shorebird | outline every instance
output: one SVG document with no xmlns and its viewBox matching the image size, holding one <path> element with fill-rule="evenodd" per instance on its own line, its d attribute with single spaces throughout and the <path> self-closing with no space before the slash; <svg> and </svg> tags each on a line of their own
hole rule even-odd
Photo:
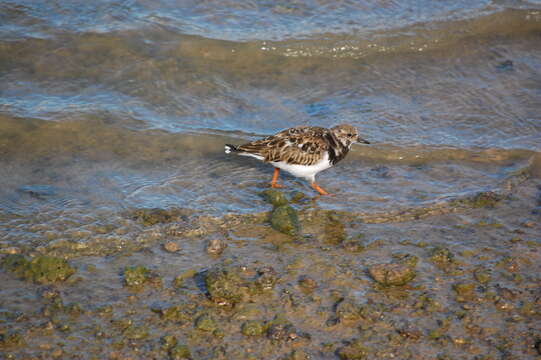
<svg viewBox="0 0 541 360">
<path fill-rule="evenodd" d="M 341 124 L 328 129 L 323 127 L 301 126 L 290 128 L 268 137 L 238 146 L 225 144 L 225 153 L 235 153 L 240 155 L 253 157 L 275 167 L 270 187 L 280 188 L 284 186 L 277 183 L 281 169 L 297 177 L 307 179 L 315 190 L 322 195 L 331 195 L 316 183 L 315 178 L 316 174 L 333 166 L 345 157 L 349 151 L 353 143 L 371 144 L 369 142 L 359 137 L 357 129 L 349 124 Z"/>
</svg>

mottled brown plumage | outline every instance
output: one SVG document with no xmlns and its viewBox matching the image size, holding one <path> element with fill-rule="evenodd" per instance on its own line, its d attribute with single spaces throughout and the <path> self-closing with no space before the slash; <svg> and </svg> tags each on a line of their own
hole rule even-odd
<svg viewBox="0 0 541 360">
<path fill-rule="evenodd" d="M 315 174 L 334 165 L 345 157 L 349 151 L 352 144 L 356 142 L 369 143 L 359 137 L 357 129 L 351 125 L 343 124 L 329 129 L 318 127 L 300 126 L 284 130 L 274 135 L 238 146 L 226 145 L 226 153 L 233 151 L 241 155 L 251 156 L 272 164 L 276 169 L 271 186 L 280 187 L 276 182 L 279 173 L 279 169 L 283 169 L 299 177 L 303 177 L 311 181 L 313 187 L 322 194 L 329 194 L 315 184 Z"/>
</svg>

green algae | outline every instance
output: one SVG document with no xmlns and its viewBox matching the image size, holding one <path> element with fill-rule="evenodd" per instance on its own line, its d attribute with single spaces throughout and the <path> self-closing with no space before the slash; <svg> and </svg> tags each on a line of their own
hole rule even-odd
<svg viewBox="0 0 541 360">
<path fill-rule="evenodd" d="M 337 354 L 341 360 L 361 360 L 366 358 L 368 354 L 368 349 L 364 346 L 360 340 L 354 340 L 344 347 L 338 350 Z"/>
<path fill-rule="evenodd" d="M 268 189 L 260 193 L 260 194 L 264 199 L 266 201 L 275 207 L 275 208 L 281 206 L 289 204 L 289 200 L 287 198 L 284 194 L 284 193 L 275 189 Z"/>
<path fill-rule="evenodd" d="M 198 272 L 194 269 L 190 269 L 175 277 L 173 281 L 173 286 L 176 288 L 180 288 L 185 286 L 185 282 L 186 280 L 194 277 L 197 273 Z"/>
<path fill-rule="evenodd" d="M 470 301 L 474 299 L 475 297 L 475 292 L 476 285 L 473 283 L 457 283 L 453 285 L 453 289 L 457 295 L 456 300 L 459 302 Z"/>
<path fill-rule="evenodd" d="M 187 216 L 186 211 L 182 209 L 170 209 L 152 208 L 150 209 L 138 209 L 133 211 L 130 215 L 132 219 L 146 227 L 151 226 L 158 224 L 170 223 L 176 221 L 185 220 Z"/>
<path fill-rule="evenodd" d="M 383 286 L 401 286 L 406 284 L 415 278 L 416 274 L 414 267 L 400 263 L 396 264 L 390 263 L 392 264 L 379 264 L 371 266 L 368 270 L 371 277 L 379 284 Z"/>
<path fill-rule="evenodd" d="M 300 228 L 298 217 L 297 213 L 295 209 L 288 205 L 282 205 L 277 207 L 272 211 L 270 221 L 272 228 L 280 232 L 288 235 L 295 236 L 299 234 Z"/>
<path fill-rule="evenodd" d="M 233 305 L 246 297 L 247 284 L 239 275 L 237 269 L 230 267 L 217 267 L 207 272 L 205 276 L 205 284 L 211 300 L 219 304 L 226 305 Z"/>
<path fill-rule="evenodd" d="M 503 196 L 494 192 L 490 191 L 483 191 L 485 192 L 480 192 L 472 196 L 469 196 L 465 198 L 458 199 L 451 201 L 449 205 L 453 207 L 460 207 L 483 208 L 492 208 L 496 206 L 503 198 Z"/>
<path fill-rule="evenodd" d="M 20 333 L 12 331 L 5 329 L 0 329 L 0 349 L 10 349 L 25 346 L 26 344 L 24 338 Z"/>
<path fill-rule="evenodd" d="M 486 284 L 491 281 L 491 276 L 489 271 L 485 269 L 481 268 L 477 268 L 476 270 L 475 268 L 473 275 L 475 279 L 476 280 L 480 283 L 482 284 Z"/>
<path fill-rule="evenodd" d="M 149 331 L 147 327 L 143 326 L 135 326 L 131 325 L 126 328 L 125 328 L 123 332 L 123 336 L 127 339 L 132 340 L 139 340 L 147 338 L 149 335 Z"/>
<path fill-rule="evenodd" d="M 143 285 L 150 277 L 150 270 L 142 266 L 135 266 L 131 267 L 124 268 L 124 284 L 129 287 L 138 287 Z"/>
<path fill-rule="evenodd" d="M 192 321 L 192 314 L 191 310 L 184 306 L 180 305 L 173 305 L 175 306 L 162 307 L 164 308 L 156 307 L 151 307 L 150 310 L 155 313 L 159 314 L 161 319 L 178 323 L 182 325 L 188 323 Z"/>
<path fill-rule="evenodd" d="M 191 353 L 189 349 L 186 345 L 174 345 L 169 351 L 169 355 L 171 360 L 181 360 L 192 359 L 192 357 Z"/>
<path fill-rule="evenodd" d="M 449 269 L 449 266 L 455 263 L 454 255 L 449 249 L 440 246 L 436 246 L 430 250 L 429 254 L 429 258 L 431 262 L 435 264 L 438 268 L 445 269 Z"/>
<path fill-rule="evenodd" d="M 243 324 L 241 328 L 241 333 L 246 336 L 258 336 L 262 335 L 265 331 L 265 325 L 263 322 L 259 321 L 252 320 L 244 323 Z"/>
<path fill-rule="evenodd" d="M 213 318 L 208 314 L 202 314 L 195 320 L 194 327 L 199 330 L 207 332 L 212 332 L 216 330 L 217 330 L 217 325 Z"/>
<path fill-rule="evenodd" d="M 342 243 L 346 240 L 346 236 L 345 227 L 343 223 L 339 219 L 337 215 L 332 213 L 328 215 L 327 220 L 325 224 L 323 233 L 325 243 L 331 245 L 338 245 Z"/>
<path fill-rule="evenodd" d="M 22 255 L 16 254 L 18 255 L 8 255 L 2 262 L 2 266 L 7 270 L 26 280 L 41 284 L 46 284 L 64 281 L 74 274 L 76 270 L 64 259 L 50 256 L 38 256 L 29 261 Z"/>
</svg>

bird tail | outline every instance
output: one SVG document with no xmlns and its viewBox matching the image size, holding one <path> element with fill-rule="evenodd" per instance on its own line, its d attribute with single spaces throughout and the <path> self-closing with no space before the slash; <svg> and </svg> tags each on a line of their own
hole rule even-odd
<svg viewBox="0 0 541 360">
<path fill-rule="evenodd" d="M 236 146 L 229 144 L 225 144 L 225 153 L 228 154 L 232 152 L 237 152 L 239 151 Z"/>
</svg>

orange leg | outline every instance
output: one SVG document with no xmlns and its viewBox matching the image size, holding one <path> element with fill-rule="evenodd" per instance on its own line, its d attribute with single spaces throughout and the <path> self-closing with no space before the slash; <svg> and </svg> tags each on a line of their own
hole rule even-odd
<svg viewBox="0 0 541 360">
<path fill-rule="evenodd" d="M 273 177 L 271 183 L 271 187 L 274 188 L 284 188 L 285 186 L 278 184 L 277 185 L 277 181 L 279 177 L 280 170 L 279 168 L 275 168 L 274 170 Z"/>
<path fill-rule="evenodd" d="M 334 195 L 329 193 L 323 189 L 318 185 L 314 182 L 312 183 L 311 184 L 312 188 L 314 188 L 319 194 L 324 195 L 328 195 L 332 196 Z"/>
</svg>

